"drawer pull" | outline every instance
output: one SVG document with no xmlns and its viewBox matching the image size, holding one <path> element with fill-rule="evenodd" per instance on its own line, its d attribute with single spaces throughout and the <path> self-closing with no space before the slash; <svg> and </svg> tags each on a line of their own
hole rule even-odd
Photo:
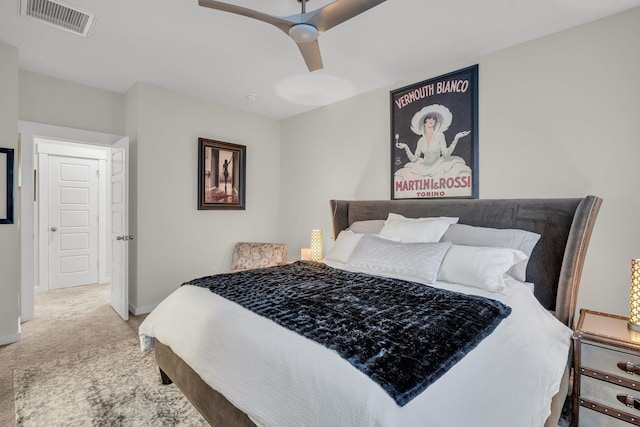
<svg viewBox="0 0 640 427">
<path fill-rule="evenodd" d="M 631 395 L 627 395 L 621 394 L 623 395 L 617 395 L 617 399 L 628 407 L 633 408 L 640 410 L 640 400 Z"/>
<path fill-rule="evenodd" d="M 617 363 L 617 367 L 623 371 L 629 374 L 640 374 L 640 365 L 630 362 L 626 361 L 628 362 L 619 362 Z"/>
</svg>

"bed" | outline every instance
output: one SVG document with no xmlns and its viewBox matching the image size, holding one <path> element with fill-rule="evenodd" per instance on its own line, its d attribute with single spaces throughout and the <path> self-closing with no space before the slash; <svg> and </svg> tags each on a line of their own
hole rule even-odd
<svg viewBox="0 0 640 427">
<path fill-rule="evenodd" d="M 184 285 L 159 305 L 140 326 L 142 348 L 154 347 L 163 383 L 174 382 L 213 426 L 360 425 L 476 425 L 480 426 L 521 425 L 556 425 L 568 389 L 571 331 L 580 279 L 588 245 L 602 200 L 594 195 L 581 198 L 549 199 L 354 201 L 332 200 L 330 204 L 335 242 L 354 225 L 381 223 L 395 214 L 407 219 L 457 217 L 456 224 L 483 229 L 520 230 L 541 235 L 526 260 L 523 280 L 516 280 L 505 273 L 506 290 L 495 292 L 437 280 L 446 291 L 490 298 L 512 310 L 491 332 L 447 371 L 406 402 L 395 401 L 377 384 L 334 352 L 202 287 Z M 514 351 L 511 341 L 522 335 L 527 336 Z M 367 237 L 382 246 L 400 243 Z M 203 361 L 203 354 L 214 357 L 214 361 Z M 295 264 L 275 268 L 300 268 Z M 557 336 L 551 344 L 546 334 Z"/>
</svg>

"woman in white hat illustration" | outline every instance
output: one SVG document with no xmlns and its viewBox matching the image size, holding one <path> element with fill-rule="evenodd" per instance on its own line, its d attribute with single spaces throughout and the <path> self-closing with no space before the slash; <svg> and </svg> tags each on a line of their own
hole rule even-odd
<svg viewBox="0 0 640 427">
<path fill-rule="evenodd" d="M 437 163 L 448 160 L 457 145 L 459 139 L 470 134 L 470 131 L 464 131 L 456 134 L 450 146 L 447 147 L 446 141 L 444 133 L 449 127 L 452 121 L 452 114 L 448 108 L 439 104 L 433 104 L 423 108 L 414 115 L 411 122 L 411 128 L 413 132 L 421 136 L 418 141 L 415 152 L 411 152 L 406 143 L 396 142 L 396 147 L 400 149 L 404 149 L 411 163 L 404 166 L 411 169 L 413 173 L 421 175 L 432 175 L 429 173 L 420 173 L 425 172 Z M 458 159 L 464 163 L 463 159 L 456 157 Z"/>
</svg>

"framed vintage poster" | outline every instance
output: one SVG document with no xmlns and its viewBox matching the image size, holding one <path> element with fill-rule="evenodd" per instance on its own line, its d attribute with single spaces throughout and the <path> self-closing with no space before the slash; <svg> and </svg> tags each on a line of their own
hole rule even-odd
<svg viewBox="0 0 640 427">
<path fill-rule="evenodd" d="M 0 224 L 13 224 L 14 205 L 13 188 L 13 175 L 14 149 L 0 148 Z"/>
<path fill-rule="evenodd" d="M 391 199 L 470 198 L 478 198 L 478 65 L 467 68 L 391 91 Z"/>
<path fill-rule="evenodd" d="M 198 210 L 230 209 L 245 210 L 245 184 L 246 146 L 207 139 L 199 137 L 198 166 Z"/>
</svg>

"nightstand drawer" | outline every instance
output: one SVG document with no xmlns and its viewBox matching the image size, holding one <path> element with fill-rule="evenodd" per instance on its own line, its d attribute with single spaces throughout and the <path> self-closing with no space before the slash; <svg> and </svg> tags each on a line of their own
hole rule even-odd
<svg viewBox="0 0 640 427">
<path fill-rule="evenodd" d="M 611 374 L 634 381 L 638 381 L 638 385 L 640 385 L 640 375 L 629 373 L 618 367 L 618 363 L 625 363 L 629 362 L 640 366 L 640 357 L 634 354 L 619 350 L 615 350 L 610 348 L 606 348 L 582 342 L 581 347 L 580 363 L 581 367 L 588 368 Z"/>
<path fill-rule="evenodd" d="M 592 410 L 581 406 L 579 409 L 579 427 L 629 427 L 633 425 L 624 421 Z"/>
<path fill-rule="evenodd" d="M 625 396 L 630 395 L 640 399 L 640 393 L 621 386 L 582 375 L 580 379 L 581 388 L 580 389 L 580 398 L 588 400 L 628 414 L 638 418 L 640 421 L 640 411 L 632 407 L 628 407 L 617 398 L 618 395 Z"/>
</svg>

